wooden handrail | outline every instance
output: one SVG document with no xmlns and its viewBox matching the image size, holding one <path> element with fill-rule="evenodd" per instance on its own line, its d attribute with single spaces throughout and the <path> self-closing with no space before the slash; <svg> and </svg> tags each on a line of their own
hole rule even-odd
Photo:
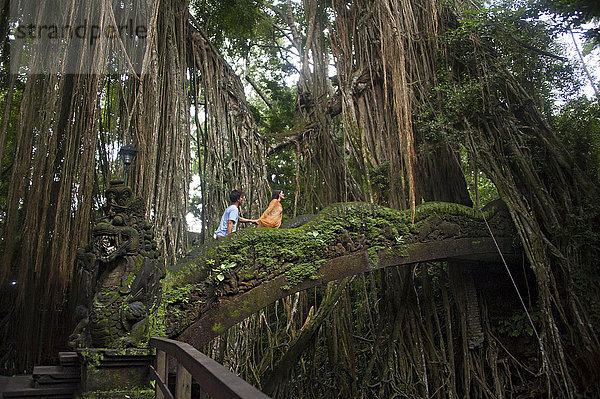
<svg viewBox="0 0 600 399">
<path fill-rule="evenodd" d="M 170 399 L 174 399 L 173 395 L 172 395 L 167 386 L 161 375 L 156 371 L 154 367 L 150 366 L 149 365 L 149 369 L 151 376 L 150 380 L 155 380 L 156 382 L 156 391 L 160 390 L 160 394 L 163 398 Z"/>
<path fill-rule="evenodd" d="M 168 368 L 165 353 L 177 359 L 178 368 L 177 386 L 181 388 L 174 394 L 177 399 L 189 398 L 191 393 L 189 375 L 197 382 L 203 392 L 215 399 L 269 399 L 269 397 L 212 359 L 203 354 L 187 343 L 163 338 L 152 337 L 149 345 L 157 350 L 157 359 L 156 370 L 152 370 L 157 380 L 156 389 L 156 398 L 173 398 L 167 387 L 167 380 Z"/>
</svg>

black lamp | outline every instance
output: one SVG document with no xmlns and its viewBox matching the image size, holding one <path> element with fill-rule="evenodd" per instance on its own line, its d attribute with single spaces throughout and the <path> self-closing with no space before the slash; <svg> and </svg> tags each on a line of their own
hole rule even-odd
<svg viewBox="0 0 600 399">
<path fill-rule="evenodd" d="M 133 161 L 138 151 L 134 146 L 126 145 L 121 147 L 118 154 L 121 158 L 125 166 L 125 185 L 128 186 L 128 182 L 129 166 Z"/>
</svg>

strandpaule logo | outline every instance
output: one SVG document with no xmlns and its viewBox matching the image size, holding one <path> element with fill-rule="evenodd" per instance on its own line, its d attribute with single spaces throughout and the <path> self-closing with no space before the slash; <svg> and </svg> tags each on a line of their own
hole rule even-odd
<svg viewBox="0 0 600 399">
<path fill-rule="evenodd" d="M 40 3 L 39 0 L 11 0 L 10 9 L 11 73 L 30 73 L 53 74 L 57 73 L 94 74 L 113 73 L 138 75 L 141 71 L 150 33 L 149 17 L 152 13 L 147 2 L 136 0 L 87 0 L 75 2 L 64 0 L 47 0 Z"/>
<path fill-rule="evenodd" d="M 82 24 L 74 26 L 68 25 L 59 26 L 57 25 L 37 25 L 31 24 L 23 25 L 19 24 L 11 32 L 16 39 L 45 39 L 50 40 L 73 39 L 85 39 L 91 46 L 95 45 L 100 38 L 116 39 L 117 35 L 120 39 L 135 38 L 141 40 L 146 38 L 148 33 L 148 29 L 146 25 L 134 25 L 134 21 L 130 18 L 125 25 L 111 25 L 104 27 L 94 24 L 89 24 L 86 18 Z"/>
</svg>

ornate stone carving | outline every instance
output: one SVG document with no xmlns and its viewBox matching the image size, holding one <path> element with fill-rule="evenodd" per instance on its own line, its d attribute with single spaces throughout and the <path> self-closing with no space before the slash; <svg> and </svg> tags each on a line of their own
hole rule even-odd
<svg viewBox="0 0 600 399">
<path fill-rule="evenodd" d="M 80 322 L 70 339 L 70 344 L 75 347 L 115 348 L 144 346 L 148 339 L 149 317 L 160 301 L 161 292 L 160 281 L 165 275 L 164 269 L 158 261 L 159 254 L 152 230 L 152 226 L 144 220 L 144 205 L 141 199 L 133 197 L 131 190 L 120 182 L 111 182 L 111 187 L 105 191 L 106 201 L 102 208 L 103 215 L 93 228 L 91 243 L 78 251 L 78 260 L 83 292 L 87 293 L 86 305 L 88 317 L 86 324 Z"/>
</svg>

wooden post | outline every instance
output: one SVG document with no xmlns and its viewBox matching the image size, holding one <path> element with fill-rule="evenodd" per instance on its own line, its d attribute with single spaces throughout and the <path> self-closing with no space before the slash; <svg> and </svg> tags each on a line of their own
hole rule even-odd
<svg viewBox="0 0 600 399">
<path fill-rule="evenodd" d="M 176 382 L 176 386 L 175 399 L 191 399 L 191 394 L 192 376 L 185 368 L 182 364 L 178 363 L 177 368 Z"/>
<path fill-rule="evenodd" d="M 168 385 L 168 358 L 165 352 L 157 350 L 156 359 L 156 369 L 157 373 L 167 387 Z M 157 383 L 155 390 L 156 394 L 155 397 L 157 399 L 164 399 L 164 396 Z"/>
</svg>

